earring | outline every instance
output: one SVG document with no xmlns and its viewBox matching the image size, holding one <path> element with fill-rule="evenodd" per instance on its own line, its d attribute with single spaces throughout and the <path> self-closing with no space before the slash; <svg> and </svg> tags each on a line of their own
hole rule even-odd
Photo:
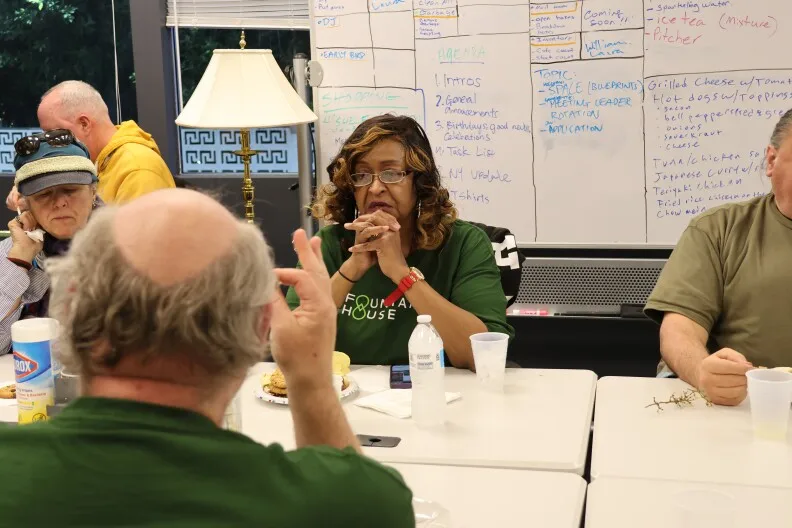
<svg viewBox="0 0 792 528">
<path fill-rule="evenodd" d="M 358 209 L 356 205 L 355 204 L 354 213 L 354 219 L 357 219 L 359 215 Z"/>
<path fill-rule="evenodd" d="M 419 200 L 418 204 L 417 213 L 417 217 L 420 218 L 421 214 L 421 203 Z"/>
</svg>

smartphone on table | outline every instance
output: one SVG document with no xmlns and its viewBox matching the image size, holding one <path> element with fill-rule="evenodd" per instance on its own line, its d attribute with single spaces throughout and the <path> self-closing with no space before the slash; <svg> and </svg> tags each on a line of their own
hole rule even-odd
<svg viewBox="0 0 792 528">
<path fill-rule="evenodd" d="M 409 365 L 392 365 L 390 368 L 390 387 L 393 389 L 409 389 L 412 387 L 410 375 Z"/>
</svg>

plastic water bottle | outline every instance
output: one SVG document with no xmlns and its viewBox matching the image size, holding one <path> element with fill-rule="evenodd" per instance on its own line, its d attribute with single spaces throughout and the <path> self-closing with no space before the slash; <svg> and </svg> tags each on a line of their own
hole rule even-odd
<svg viewBox="0 0 792 528">
<path fill-rule="evenodd" d="M 444 382 L 444 351 L 441 337 L 431 323 L 431 315 L 420 315 L 416 318 L 418 323 L 411 336 L 408 344 L 410 368 L 410 375 L 412 382 L 412 416 L 419 427 L 428 427 L 442 425 L 445 421 L 445 410 L 446 406 Z"/>
</svg>

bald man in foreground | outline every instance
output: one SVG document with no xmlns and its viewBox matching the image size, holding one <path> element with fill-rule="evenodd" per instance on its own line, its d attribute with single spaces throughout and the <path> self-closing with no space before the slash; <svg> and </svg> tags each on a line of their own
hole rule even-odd
<svg viewBox="0 0 792 528">
<path fill-rule="evenodd" d="M 48 265 L 54 281 L 50 309 L 64 330 L 63 363 L 82 374 L 84 395 L 48 422 L 0 429 L 0 472 L 14 489 L 0 495 L 0 526 L 41 526 L 296 527 L 414 527 L 411 494 L 399 475 L 362 455 L 332 385 L 331 356 L 335 338 L 335 309 L 318 239 L 309 241 L 302 230 L 294 234 L 294 244 L 303 269 L 273 269 L 269 249 L 258 228 L 238 220 L 212 199 L 192 191 L 177 189 L 154 192 L 123 207 L 100 210 L 74 239 L 68 256 Z M 287 380 L 297 451 L 286 452 L 278 445 L 265 446 L 220 427 L 224 412 L 243 382 L 248 368 L 264 358 L 270 329 L 272 352 Z M 300 308 L 290 313 L 276 282 L 296 287 L 302 300 Z"/>
</svg>

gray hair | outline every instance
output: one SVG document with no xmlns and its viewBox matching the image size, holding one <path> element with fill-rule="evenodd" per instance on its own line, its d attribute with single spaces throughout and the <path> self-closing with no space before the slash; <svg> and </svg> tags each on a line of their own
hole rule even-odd
<svg viewBox="0 0 792 528">
<path fill-rule="evenodd" d="M 775 149 L 779 149 L 783 142 L 792 130 L 792 108 L 784 113 L 775 126 L 771 136 L 770 143 Z"/>
<path fill-rule="evenodd" d="M 83 113 L 95 118 L 109 117 L 109 110 L 100 93 L 91 85 L 82 81 L 72 80 L 68 80 L 60 83 L 49 89 L 42 97 L 42 102 L 48 95 L 55 94 L 59 96 L 60 105 L 66 119 L 74 119 Z"/>
<path fill-rule="evenodd" d="M 218 376 L 234 375 L 265 358 L 268 343 L 260 335 L 262 308 L 271 301 L 275 285 L 271 251 L 258 228 L 240 221 L 235 242 L 228 254 L 212 263 L 196 277 L 168 286 L 159 285 L 137 271 L 126 261 L 113 239 L 113 220 L 118 208 L 105 206 L 95 211 L 89 223 L 74 238 L 69 252 L 65 257 L 49 260 L 47 270 L 52 280 L 50 313 L 61 324 L 60 357 L 66 367 L 90 378 L 98 369 L 115 366 L 125 355 L 140 354 L 143 359 L 165 356 L 173 351 L 188 355 L 193 362 Z"/>
</svg>

